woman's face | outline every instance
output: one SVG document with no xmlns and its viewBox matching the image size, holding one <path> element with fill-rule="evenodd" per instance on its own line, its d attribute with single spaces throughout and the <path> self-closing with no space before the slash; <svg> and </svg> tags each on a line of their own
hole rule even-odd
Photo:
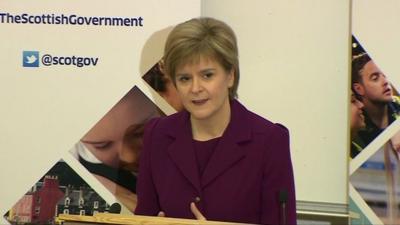
<svg viewBox="0 0 400 225">
<path fill-rule="evenodd" d="M 108 166 L 115 168 L 123 168 L 133 171 L 137 170 L 138 159 L 138 155 L 142 147 L 142 140 L 144 124 L 147 120 L 153 117 L 159 116 L 157 109 L 152 102 L 145 97 L 140 91 L 134 89 L 126 96 L 107 113 L 81 140 L 85 145 L 94 155 L 98 159 Z"/>
<path fill-rule="evenodd" d="M 189 63 L 177 68 L 175 79 L 177 91 L 186 110 L 188 110 L 191 114 L 192 118 L 199 120 L 221 118 L 227 111 L 229 114 L 229 88 L 233 86 L 234 80 L 233 70 L 227 71 L 215 60 L 211 58 L 200 57 L 199 62 Z"/>
<path fill-rule="evenodd" d="M 364 105 L 362 102 L 358 100 L 354 94 L 352 94 L 351 99 L 351 106 L 350 104 L 351 112 L 351 131 L 352 133 L 356 133 L 361 129 L 365 127 L 365 124 L 364 117 L 362 109 L 363 109 Z"/>
</svg>

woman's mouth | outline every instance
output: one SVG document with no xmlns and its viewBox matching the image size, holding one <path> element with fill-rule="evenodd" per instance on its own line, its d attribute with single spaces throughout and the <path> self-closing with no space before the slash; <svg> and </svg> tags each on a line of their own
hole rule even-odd
<svg viewBox="0 0 400 225">
<path fill-rule="evenodd" d="M 209 100 L 207 99 L 202 99 L 198 100 L 192 100 L 192 103 L 195 105 L 199 106 L 204 104 Z"/>
</svg>

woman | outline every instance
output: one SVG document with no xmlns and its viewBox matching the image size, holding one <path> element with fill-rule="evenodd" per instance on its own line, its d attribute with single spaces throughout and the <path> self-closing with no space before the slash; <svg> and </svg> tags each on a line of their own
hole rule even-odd
<svg viewBox="0 0 400 225">
<path fill-rule="evenodd" d="M 364 146 L 362 142 L 358 136 L 358 132 L 362 129 L 365 128 L 365 123 L 364 119 L 363 110 L 364 105 L 361 101 L 357 99 L 356 95 L 355 95 L 352 90 L 351 99 L 350 109 L 351 115 L 350 121 L 351 139 L 351 148 L 350 157 L 353 158 L 355 157 L 363 150 Z"/>
<path fill-rule="evenodd" d="M 185 110 L 167 117 L 153 120 L 146 126 L 144 137 L 144 147 L 140 162 L 138 182 L 138 205 L 134 213 L 144 215 L 164 215 L 168 217 L 191 218 L 250 223 L 277 224 L 296 224 L 294 182 L 289 147 L 289 137 L 287 129 L 281 125 L 272 123 L 249 111 L 236 100 L 239 75 L 238 50 L 234 33 L 225 23 L 211 18 L 191 19 L 175 27 L 167 38 L 164 54 L 164 70 L 174 83 L 184 106 Z"/>
</svg>

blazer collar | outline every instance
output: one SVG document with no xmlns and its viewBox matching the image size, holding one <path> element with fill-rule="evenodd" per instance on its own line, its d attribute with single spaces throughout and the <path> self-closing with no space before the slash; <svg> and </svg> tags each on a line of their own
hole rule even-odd
<svg viewBox="0 0 400 225">
<path fill-rule="evenodd" d="M 251 128 L 248 117 L 248 110 L 236 100 L 230 101 L 231 107 L 231 120 L 223 134 L 219 143 L 206 167 L 202 177 L 199 176 L 197 164 L 193 144 L 190 120 L 190 114 L 186 111 L 178 113 L 175 121 L 171 123 L 167 132 L 170 137 L 175 140 L 169 145 L 167 150 L 170 156 L 182 173 L 200 193 L 202 187 L 204 187 L 213 181 L 214 179 L 240 160 L 245 156 L 244 150 L 240 148 L 239 144 L 251 140 Z"/>
<path fill-rule="evenodd" d="M 251 129 L 248 123 L 249 121 L 248 115 L 249 111 L 238 101 L 236 99 L 230 101 L 231 113 L 231 120 L 229 124 L 224 133 L 224 135 L 228 133 L 230 134 L 234 134 L 235 139 L 237 143 L 251 139 Z M 177 138 L 185 136 L 189 130 L 191 139 L 192 138 L 191 134 L 190 113 L 185 110 L 182 111 L 177 113 L 175 119 L 169 125 L 169 129 L 165 131 L 169 136 L 173 138 Z"/>
</svg>

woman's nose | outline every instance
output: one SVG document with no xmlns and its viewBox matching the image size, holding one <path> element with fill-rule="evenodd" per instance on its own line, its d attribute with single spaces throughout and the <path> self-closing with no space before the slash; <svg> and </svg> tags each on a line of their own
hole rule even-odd
<svg viewBox="0 0 400 225">
<path fill-rule="evenodd" d="M 201 91 L 202 90 L 202 86 L 201 82 L 198 78 L 194 77 L 192 80 L 191 90 L 193 93 L 197 93 Z"/>
</svg>

